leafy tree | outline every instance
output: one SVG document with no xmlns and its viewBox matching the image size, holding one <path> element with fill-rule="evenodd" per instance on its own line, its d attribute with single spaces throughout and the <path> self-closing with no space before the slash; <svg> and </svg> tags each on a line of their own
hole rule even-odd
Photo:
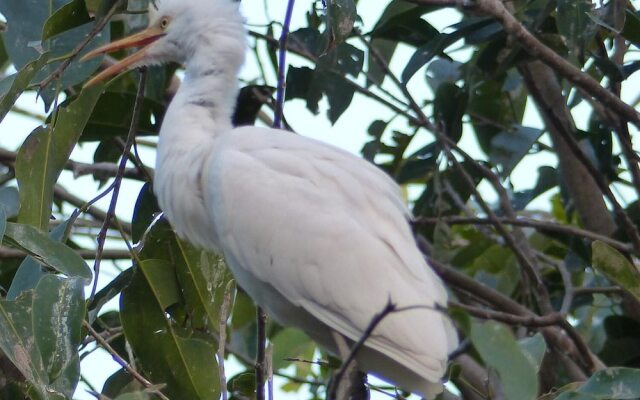
<svg viewBox="0 0 640 400">
<path fill-rule="evenodd" d="M 445 399 L 640 399 L 640 233 L 640 170 L 632 136 L 640 125 L 636 97 L 640 16 L 633 1 L 542 0 L 502 2 L 498 0 L 393 0 L 377 4 L 347 0 L 297 3 L 309 12 L 287 39 L 286 101 L 303 101 L 316 119 L 338 120 L 353 119 L 368 124 L 369 141 L 362 146 L 362 155 L 392 175 L 407 191 L 419 243 L 452 293 L 449 311 L 465 340 L 452 359 Z M 3 0 L 0 49 L 0 122 L 10 113 L 25 113 L 41 122 L 16 151 L 0 148 L 0 236 L 4 241 L 0 253 L 0 398 L 70 399 L 83 376 L 93 373 L 84 357 L 97 347 L 107 350 L 122 367 L 95 391 L 100 399 L 214 399 L 226 392 L 231 399 L 252 398 L 255 388 L 254 361 L 260 345 L 255 306 L 234 282 L 219 256 L 204 252 L 177 238 L 159 213 L 152 191 L 153 169 L 140 159 L 138 149 L 152 149 L 164 111 L 179 82 L 179 66 L 170 66 L 122 76 L 103 86 L 81 89 L 91 75 L 115 60 L 78 61 L 82 53 L 144 26 L 146 0 Z M 284 379 L 282 390 L 297 393 L 298 398 L 324 398 L 329 377 L 340 362 L 321 352 L 302 332 L 267 323 L 267 370 Z M 278 77 L 278 43 L 283 24 L 277 20 L 263 27 L 249 26 L 256 75 L 244 81 L 234 120 L 235 124 L 271 124 Z M 107 210 L 93 204 L 98 198 L 73 196 L 78 184 L 63 185 L 60 176 L 71 172 L 76 177 L 90 175 L 109 201 Z M 115 213 L 122 181 L 143 182 L 130 219 Z M 34 115 L 15 105 L 18 97 L 36 91 L 45 107 Z M 69 159 L 74 147 L 94 145 L 93 164 Z M 98 291 L 95 284 L 100 265 L 117 273 Z M 233 357 L 243 365 L 243 373 L 226 375 L 223 360 Z M 358 19 L 359 12 L 383 6 L 376 21 Z M 455 20 L 442 29 L 442 9 L 455 9 Z M 384 112 L 372 113 L 352 104 L 356 99 Z M 0 142 L 16 133 L 4 122 Z M 102 308 L 111 300 L 120 298 L 118 307 Z"/>
</svg>

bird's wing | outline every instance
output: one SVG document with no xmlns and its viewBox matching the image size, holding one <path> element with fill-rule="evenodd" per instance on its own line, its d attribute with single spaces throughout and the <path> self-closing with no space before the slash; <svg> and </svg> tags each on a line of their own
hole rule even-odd
<svg viewBox="0 0 640 400">
<path fill-rule="evenodd" d="M 270 285 L 294 305 L 300 306 L 333 329 L 353 340 L 358 340 L 373 319 L 391 301 L 399 307 L 427 306 L 389 315 L 376 329 L 366 344 L 414 369 L 438 377 L 442 375 L 447 355 L 457 340 L 448 320 L 431 308 L 437 303 L 445 306 L 447 295 L 439 279 L 427 265 L 417 248 L 407 220 L 409 216 L 396 184 L 384 172 L 362 159 L 320 142 L 288 133 L 252 127 L 235 129 L 213 153 L 205 179 L 219 238 L 226 258 L 234 261 L 231 267 Z M 253 288 L 245 288 L 250 294 Z"/>
</svg>

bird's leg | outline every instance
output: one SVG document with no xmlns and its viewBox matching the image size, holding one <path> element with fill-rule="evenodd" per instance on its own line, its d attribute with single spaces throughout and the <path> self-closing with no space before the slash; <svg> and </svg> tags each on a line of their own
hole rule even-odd
<svg viewBox="0 0 640 400">
<path fill-rule="evenodd" d="M 335 341 L 338 351 L 339 355 L 341 359 L 346 360 L 348 358 L 350 351 L 349 347 L 344 336 L 337 332 L 333 331 L 332 330 L 332 335 Z"/>
<path fill-rule="evenodd" d="M 333 330 L 332 335 L 336 344 L 340 358 L 345 362 L 350 362 L 344 367 L 344 373 L 340 376 L 334 376 L 333 382 L 329 385 L 328 396 L 329 400 L 369 400 L 369 392 L 366 386 L 366 374 L 359 371 L 355 360 L 348 361 L 351 351 L 344 336 L 334 331 Z"/>
</svg>

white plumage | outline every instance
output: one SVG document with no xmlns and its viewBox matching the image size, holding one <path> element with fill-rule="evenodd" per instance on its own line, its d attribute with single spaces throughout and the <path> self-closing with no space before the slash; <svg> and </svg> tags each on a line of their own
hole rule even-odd
<svg viewBox="0 0 640 400">
<path fill-rule="evenodd" d="M 428 398 L 439 392 L 449 353 L 459 342 L 448 317 L 433 309 L 435 304 L 446 305 L 446 291 L 417 248 L 408 221 L 410 215 L 401 198 L 398 186 L 383 172 L 366 161 L 327 144 L 284 131 L 257 127 L 231 128 L 230 119 L 237 92 L 236 75 L 243 62 L 246 45 L 245 32 L 237 3 L 231 0 L 160 0 L 147 31 L 99 49 L 94 54 L 144 43 L 141 51 L 95 77 L 97 81 L 135 66 L 175 61 L 185 64 L 186 76 L 167 112 L 161 128 L 154 187 L 159 203 L 177 233 L 195 244 L 222 252 L 239 285 L 278 322 L 299 327 L 333 353 L 337 352 L 332 330 L 354 342 L 360 338 L 374 316 L 390 301 L 399 307 L 426 306 L 388 315 L 375 330 L 356 357 L 360 368 Z"/>
</svg>

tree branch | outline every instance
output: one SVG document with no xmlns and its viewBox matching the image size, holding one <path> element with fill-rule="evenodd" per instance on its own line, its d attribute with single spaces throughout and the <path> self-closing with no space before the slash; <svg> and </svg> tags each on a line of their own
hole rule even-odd
<svg viewBox="0 0 640 400">
<path fill-rule="evenodd" d="M 139 382 L 151 393 L 156 395 L 163 400 L 169 400 L 169 398 L 163 394 L 158 386 L 151 383 L 127 363 L 110 345 L 87 321 L 83 321 L 83 326 L 107 352 L 111 354 L 112 358 Z"/>
<path fill-rule="evenodd" d="M 614 209 L 616 220 L 628 236 L 636 252 L 640 252 L 640 234 L 637 229 L 612 191 L 605 177 L 596 168 L 581 148 L 572 134 L 564 129 L 560 128 L 557 130 L 573 155 L 585 168 L 593 178 L 597 186 L 602 193 L 612 205 Z M 561 128 L 563 122 L 558 120 L 556 115 L 551 108 L 553 106 L 546 103 L 536 80 L 534 76 L 525 69 L 522 72 L 530 92 L 536 101 L 543 114 L 547 115 L 551 124 Z"/>
<path fill-rule="evenodd" d="M 266 353 L 265 354 L 266 346 L 266 327 L 267 315 L 260 306 L 256 306 L 257 330 L 257 351 L 255 365 L 256 393 L 256 400 L 265 400 L 265 387 L 266 365 L 265 361 Z"/>
<path fill-rule="evenodd" d="M 106 238 L 106 234 L 112 218 L 114 217 L 123 175 L 128 159 L 127 155 L 135 139 L 135 135 L 140 117 L 146 81 L 146 69 L 142 68 L 140 71 L 138 90 L 135 101 L 132 118 L 125 146 L 113 184 L 113 191 L 112 196 L 105 220 L 97 239 L 98 246 L 96 257 L 94 264 L 94 280 L 90 297 L 92 300 L 97 289 L 98 278 L 100 270 L 101 257 L 103 252 Z"/>
<path fill-rule="evenodd" d="M 501 1 L 497 0 L 406 0 L 412 3 L 428 6 L 435 5 L 460 8 L 480 12 L 491 16 L 500 22 L 506 32 L 517 39 L 523 49 L 535 58 L 540 60 L 552 68 L 566 79 L 581 88 L 617 113 L 622 117 L 640 128 L 640 116 L 634 108 L 625 103 L 618 97 L 602 86 L 588 74 L 582 71 L 556 53 L 540 41 L 530 32 L 509 12 Z"/>
<path fill-rule="evenodd" d="M 543 232 L 553 232 L 580 237 L 590 240 L 596 240 L 601 241 L 613 247 L 622 252 L 629 253 L 634 251 L 633 247 L 627 244 L 606 236 L 587 230 L 578 227 L 545 220 L 536 220 L 531 218 L 521 217 L 514 218 L 496 217 L 502 224 L 514 225 L 524 227 L 531 227 Z M 416 217 L 413 223 L 418 225 L 423 224 L 427 224 L 432 225 L 438 222 L 443 222 L 452 225 L 462 224 L 485 225 L 493 225 L 493 221 L 487 218 L 473 217 L 446 216 L 442 217 Z"/>
<path fill-rule="evenodd" d="M 434 260 L 427 260 L 433 269 L 445 282 L 454 287 L 477 298 L 500 311 L 515 315 L 528 317 L 535 316 L 533 312 L 504 295 L 449 267 Z M 596 355 L 591 352 L 579 335 L 575 333 L 575 329 L 570 325 L 563 325 L 562 329 L 566 331 L 566 336 L 558 327 L 547 327 L 539 328 L 549 343 L 561 353 L 570 355 L 572 362 L 578 362 L 586 371 L 590 375 L 595 369 L 600 369 L 603 365 Z M 588 375 L 583 372 L 579 375 L 571 377 L 576 380 L 585 380 Z M 567 370 L 576 371 L 573 366 L 568 366 Z M 423 240 L 419 236 L 418 241 Z"/>
<path fill-rule="evenodd" d="M 82 176 L 91 175 L 96 179 L 101 179 L 113 177 L 117 174 L 118 168 L 117 164 L 104 162 L 91 164 L 68 160 L 63 169 L 73 172 L 75 178 Z M 0 147 L 0 163 L 4 164 L 11 163 L 15 163 L 17 157 L 17 153 Z M 124 178 L 145 181 L 145 177 L 140 172 L 137 168 L 125 168 L 123 175 Z"/>
<path fill-rule="evenodd" d="M 122 250 L 109 249 L 103 250 L 102 257 L 103 259 L 116 260 L 130 259 L 132 254 L 127 250 Z M 19 249 L 4 247 L 0 247 L 0 259 L 22 259 L 29 254 Z M 77 249 L 74 251 L 83 258 L 86 259 L 94 259 L 98 256 L 95 250 L 87 249 Z"/>
<path fill-rule="evenodd" d="M 335 375 L 334 381 L 329 389 L 327 398 L 330 400 L 344 400 L 336 397 L 342 381 L 354 361 L 357 354 L 364 344 L 365 342 L 371 335 L 377 326 L 381 323 L 383 319 L 391 313 L 396 311 L 400 311 L 390 300 L 383 310 L 377 314 L 373 316 L 369 324 L 359 339 L 351 348 L 347 356 L 343 361 L 341 367 Z"/>
</svg>

